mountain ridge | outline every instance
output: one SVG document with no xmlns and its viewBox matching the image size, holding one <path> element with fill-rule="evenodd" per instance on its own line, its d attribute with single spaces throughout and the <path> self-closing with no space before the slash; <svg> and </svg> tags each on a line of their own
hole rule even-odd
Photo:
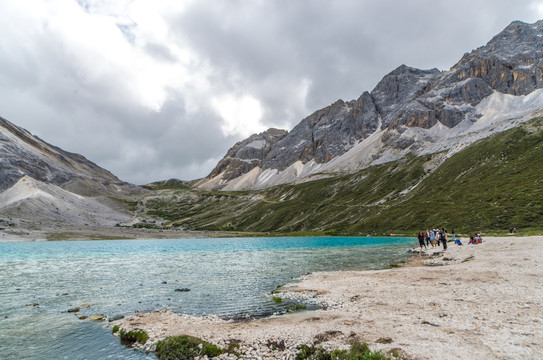
<svg viewBox="0 0 543 360">
<path fill-rule="evenodd" d="M 216 167 L 207 177 L 197 182 L 198 188 L 232 190 L 257 189 L 284 183 L 294 183 L 307 180 L 324 173 L 354 172 L 366 166 L 401 157 L 408 153 L 427 153 L 425 147 L 433 148 L 425 140 L 431 135 L 449 142 L 448 129 L 463 128 L 462 141 L 467 146 L 470 128 L 485 116 L 483 100 L 503 95 L 516 96 L 528 96 L 543 87 L 543 24 L 541 20 L 532 24 L 514 21 L 485 45 L 465 54 L 449 71 L 441 71 L 437 69 L 423 70 L 401 65 L 383 77 L 371 92 L 366 91 L 356 100 L 347 101 L 339 100 L 305 118 L 273 146 L 263 159 L 252 164 L 251 169 L 236 168 L 234 160 L 225 168 Z M 374 137 L 379 137 L 380 141 L 371 140 L 372 144 L 365 153 L 359 153 L 358 166 L 342 166 L 340 159 Z M 483 120 L 488 123 L 487 136 L 495 130 L 495 121 Z M 474 127 L 473 141 L 480 138 L 481 127 Z M 531 108 L 524 113 L 525 120 L 534 116 L 531 112 L 537 109 Z M 511 117 L 519 117 L 519 109 L 510 108 Z M 543 108 L 543 99 L 539 102 L 535 108 Z M 408 129 L 420 129 L 424 131 L 408 131 Z M 508 126 L 501 126 L 504 131 Z"/>
<path fill-rule="evenodd" d="M 149 191 L 122 181 L 114 175 L 81 155 L 65 151 L 40 139 L 24 129 L 0 117 L 0 224 L 5 223 L 17 224 L 27 229 L 44 228 L 56 228 L 80 226 L 85 227 L 98 226 L 111 227 L 119 223 L 130 222 L 133 216 L 130 207 L 134 197 L 142 196 Z"/>
<path fill-rule="evenodd" d="M 110 172 L 102 168 L 79 154 L 68 152 L 44 141 L 22 128 L 0 117 L 0 175 L 0 192 L 9 188 L 26 175 L 39 181 L 53 184 L 80 195 L 91 196 L 113 194 L 121 192 L 140 192 L 140 188 L 122 181 Z M 122 187 L 123 191 L 119 191 Z"/>
<path fill-rule="evenodd" d="M 524 233 L 541 234 L 543 219 L 543 182 L 541 178 L 543 164 L 540 160 L 543 155 L 543 113 L 539 116 L 475 142 L 449 156 L 439 153 L 416 156 L 411 154 L 399 159 L 366 168 L 352 174 L 324 178 L 297 184 L 285 184 L 263 189 L 243 191 L 209 191 L 171 186 L 170 191 L 159 185 L 157 196 L 145 202 L 144 214 L 162 219 L 165 228 L 176 227 L 201 231 L 247 231 L 266 236 L 275 233 L 298 235 L 329 235 L 358 236 L 387 233 L 393 230 L 395 234 L 416 234 L 420 228 L 443 226 L 463 234 L 478 232 L 504 234 L 514 226 Z"/>
</svg>

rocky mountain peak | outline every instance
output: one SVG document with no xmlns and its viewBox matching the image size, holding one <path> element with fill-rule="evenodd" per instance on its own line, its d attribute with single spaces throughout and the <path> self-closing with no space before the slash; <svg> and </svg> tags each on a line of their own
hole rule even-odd
<svg viewBox="0 0 543 360">
<path fill-rule="evenodd" d="M 230 151 L 220 164 L 228 162 L 229 166 L 218 167 L 209 175 L 208 180 L 218 176 L 227 179 L 241 178 L 251 169 L 251 176 L 237 182 L 236 189 L 295 181 L 320 171 L 354 171 L 377 162 L 396 159 L 409 152 L 420 153 L 431 151 L 442 151 L 447 147 L 432 147 L 433 136 L 421 136 L 421 131 L 433 129 L 437 132 L 453 129 L 462 124 L 456 134 L 465 133 L 485 115 L 479 106 L 486 99 L 494 95 L 528 95 L 543 87 L 543 20 L 532 24 L 514 21 L 485 45 L 468 53 L 448 71 L 444 72 L 437 69 L 424 70 L 402 65 L 385 75 L 370 93 L 366 91 L 356 100 L 346 101 L 340 100 L 311 114 L 294 127 L 292 131 L 277 141 L 261 159 L 254 157 L 249 166 L 240 154 L 234 164 Z M 539 100 L 531 100 L 533 107 Z M 227 186 L 227 182 L 222 182 L 220 186 Z"/>
<path fill-rule="evenodd" d="M 402 65 L 386 75 L 382 79 L 370 93 L 383 120 L 383 128 L 387 126 L 398 117 L 393 115 L 401 106 L 407 104 L 426 92 L 431 88 L 432 84 L 442 73 L 437 69 L 421 70 L 404 65 Z"/>
<path fill-rule="evenodd" d="M 543 87 L 543 21 L 539 21 L 533 24 L 524 23 L 516 20 L 508 26 L 501 32 L 490 40 L 486 45 L 466 54 L 451 70 L 449 76 L 452 80 L 461 81 L 471 78 L 481 79 L 494 90 L 507 94 L 518 95 L 525 95 L 530 93 L 534 90 Z"/>
<path fill-rule="evenodd" d="M 251 170 L 260 164 L 270 151 L 275 144 L 276 144 L 288 134 L 289 131 L 271 128 L 261 133 L 252 135 L 248 138 L 235 144 L 227 153 L 212 171 L 209 177 L 214 177 L 223 173 L 222 180 L 227 181 L 233 179 Z"/>
</svg>

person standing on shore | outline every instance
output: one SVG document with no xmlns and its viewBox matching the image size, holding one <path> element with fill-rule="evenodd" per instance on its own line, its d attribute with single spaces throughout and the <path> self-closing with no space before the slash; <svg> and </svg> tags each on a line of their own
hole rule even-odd
<svg viewBox="0 0 543 360">
<path fill-rule="evenodd" d="M 443 251 L 446 251 L 447 249 L 447 240 L 446 231 L 443 227 L 440 232 L 440 237 L 443 244 Z"/>
<path fill-rule="evenodd" d="M 423 246 L 427 249 L 426 245 L 425 244 L 425 236 L 423 230 L 420 230 L 418 236 L 419 244 L 421 248 L 421 252 Z"/>
<path fill-rule="evenodd" d="M 435 233 L 433 229 L 430 233 L 430 241 L 433 249 L 434 247 L 435 249 L 436 244 Z"/>
<path fill-rule="evenodd" d="M 428 228 L 425 233 L 425 237 L 426 245 L 427 248 L 430 244 L 429 245 L 430 241 L 430 233 Z"/>
</svg>

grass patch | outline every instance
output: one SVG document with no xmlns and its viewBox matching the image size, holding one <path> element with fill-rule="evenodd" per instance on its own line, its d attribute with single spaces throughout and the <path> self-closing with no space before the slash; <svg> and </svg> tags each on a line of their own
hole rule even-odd
<svg viewBox="0 0 543 360">
<path fill-rule="evenodd" d="M 366 343 L 361 343 L 356 341 L 351 344 L 351 348 L 348 350 L 338 350 L 328 351 L 321 347 L 303 345 L 298 347 L 299 351 L 296 356 L 295 360 L 392 360 L 380 352 L 372 352 Z"/>
<path fill-rule="evenodd" d="M 305 310 L 307 308 L 306 305 L 300 304 L 295 304 L 295 306 L 291 307 L 287 307 L 286 311 L 288 312 L 292 312 L 296 311 Z"/>
<path fill-rule="evenodd" d="M 278 303 L 282 303 L 282 298 L 277 296 L 273 296 L 273 298 L 274 302 L 280 304 Z"/>
<path fill-rule="evenodd" d="M 116 334 L 120 329 L 119 325 L 114 325 L 116 326 L 113 326 L 112 330 L 112 334 Z"/>
<path fill-rule="evenodd" d="M 206 356 L 210 358 L 218 356 L 226 352 L 227 351 L 203 340 L 198 338 L 186 335 L 179 336 L 175 336 L 169 337 L 157 343 L 156 354 L 159 360 L 191 360 L 200 357 Z M 233 351 L 238 348 L 234 345 L 231 350 L 233 354 Z"/>
<path fill-rule="evenodd" d="M 132 225 L 132 228 L 137 229 L 162 229 L 162 226 L 160 226 L 156 224 L 143 221 L 145 222 L 140 222 Z"/>
<path fill-rule="evenodd" d="M 168 180 L 155 182 L 145 185 L 141 186 L 146 189 L 154 191 L 171 189 L 178 190 L 189 190 L 190 188 L 190 183 L 176 179 L 172 179 Z"/>
<path fill-rule="evenodd" d="M 141 330 L 134 330 L 128 331 L 128 332 L 121 328 L 119 331 L 121 343 L 125 345 L 130 346 L 136 342 L 138 342 L 142 344 L 145 344 L 149 337 L 147 333 L 145 331 Z"/>
</svg>

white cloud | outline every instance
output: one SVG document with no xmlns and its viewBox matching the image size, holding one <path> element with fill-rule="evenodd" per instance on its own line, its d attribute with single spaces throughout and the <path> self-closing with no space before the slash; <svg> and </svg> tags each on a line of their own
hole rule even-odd
<svg viewBox="0 0 543 360">
<path fill-rule="evenodd" d="M 531 5 L 531 8 L 534 10 L 536 19 L 542 19 L 543 17 L 543 1 L 533 1 Z"/>
<path fill-rule="evenodd" d="M 248 95 L 240 97 L 235 97 L 231 95 L 224 95 L 226 96 L 215 97 L 211 102 L 216 112 L 220 115 L 223 120 L 221 127 L 222 131 L 226 136 L 239 135 L 246 137 L 259 132 L 266 130 L 266 126 L 261 123 L 263 111 L 260 102 L 256 99 Z"/>
</svg>

